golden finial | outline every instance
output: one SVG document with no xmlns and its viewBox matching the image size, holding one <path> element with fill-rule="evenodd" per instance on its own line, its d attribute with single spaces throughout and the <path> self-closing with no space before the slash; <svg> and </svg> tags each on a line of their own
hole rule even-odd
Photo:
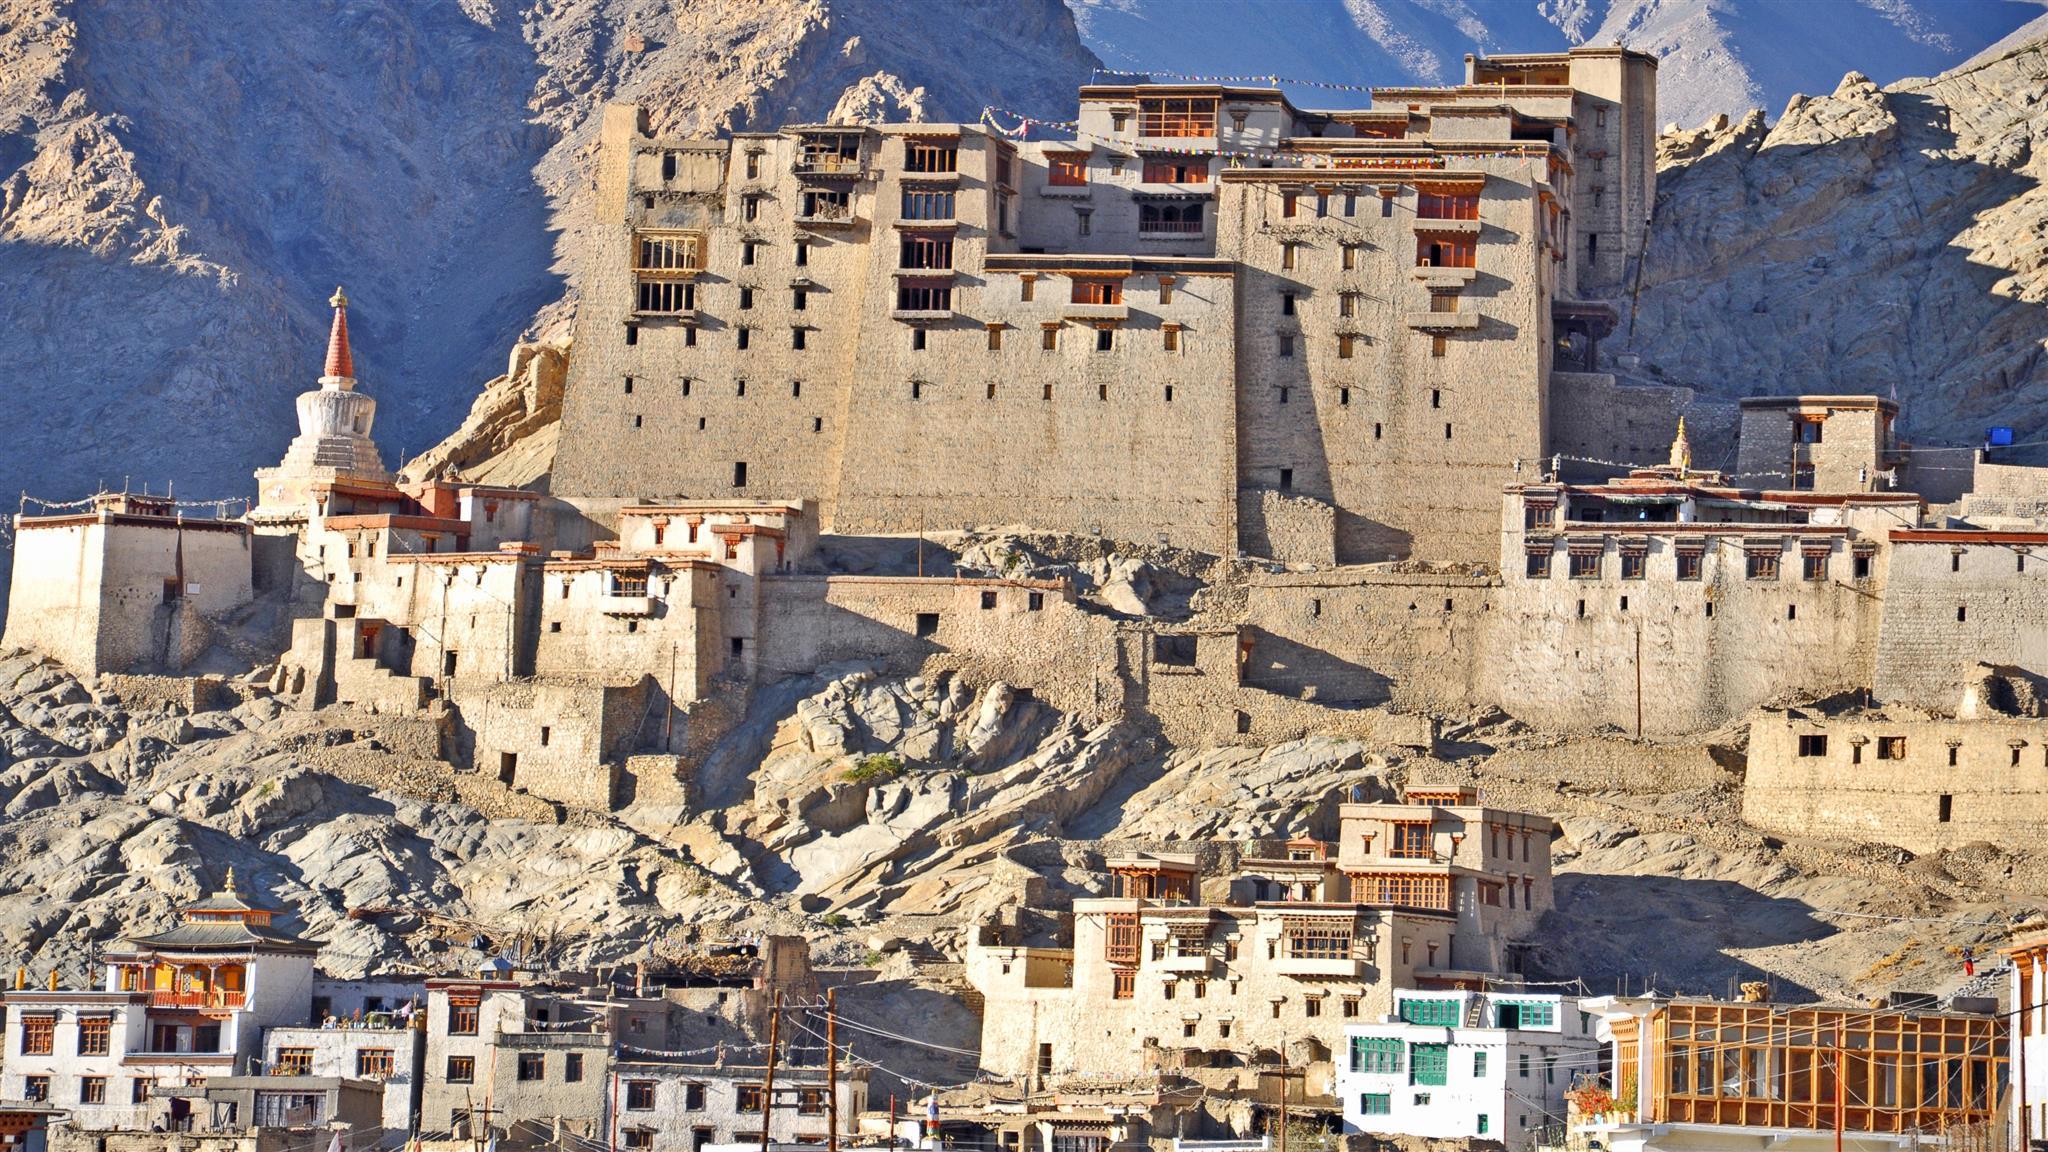
<svg viewBox="0 0 2048 1152">
<path fill-rule="evenodd" d="M 338 285 L 333 296 L 329 300 L 330 306 L 338 309 L 347 307 L 349 302 L 341 286 Z"/>
<path fill-rule="evenodd" d="M 1679 472 L 1681 476 L 1690 471 L 1692 458 L 1690 445 L 1686 433 L 1684 416 L 1680 415 L 1675 436 L 1670 449 L 1669 465 Z"/>
<path fill-rule="evenodd" d="M 234 869 L 232 865 L 227 868 L 223 887 L 223 891 L 230 894 L 236 893 L 236 883 Z"/>
</svg>

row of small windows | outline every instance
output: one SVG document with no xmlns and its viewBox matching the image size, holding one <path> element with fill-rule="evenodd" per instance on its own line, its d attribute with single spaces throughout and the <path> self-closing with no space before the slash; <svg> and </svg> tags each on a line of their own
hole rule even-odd
<svg viewBox="0 0 2048 1152">
<path fill-rule="evenodd" d="M 1755 581 L 1775 581 L 1781 578 L 1782 555 L 1773 552 L 1749 551 L 1745 553 L 1745 579 Z M 1573 579 L 1599 579 L 1603 574 L 1603 554 L 1595 552 L 1569 552 L 1567 559 L 1567 575 Z M 1703 551 L 1689 549 L 1674 552 L 1676 579 L 1683 581 L 1697 581 L 1703 578 Z M 1825 553 L 1803 553 L 1801 557 L 1801 578 L 1806 582 L 1823 583 L 1830 579 L 1830 556 Z M 1552 575 L 1554 552 L 1546 547 L 1536 547 L 1527 551 L 1525 573 L 1529 579 L 1546 579 Z M 1620 553 L 1620 578 L 1626 580 L 1646 580 L 1646 552 L 1630 550 Z M 1860 580 L 1869 578 L 1870 557 L 1859 555 L 1852 558 L 1854 577 Z"/>
<path fill-rule="evenodd" d="M 691 397 L 701 382 L 685 376 L 676 382 L 681 397 Z M 622 381 L 622 394 L 633 395 L 642 381 L 634 376 L 625 376 Z M 1274 390 L 1279 404 L 1291 404 L 1293 388 L 1283 386 Z M 1339 406 L 1350 406 L 1352 399 L 1352 390 L 1349 386 L 1337 388 Z M 921 399 L 925 388 L 932 386 L 924 381 L 912 381 L 910 398 Z M 742 379 L 734 381 L 734 396 L 744 398 L 748 393 L 748 381 Z M 1442 407 L 1443 394 L 1441 389 L 1431 389 L 1430 404 L 1433 409 Z M 790 381 L 791 398 L 802 398 L 803 381 Z M 997 383 L 991 382 L 985 385 L 986 399 L 997 398 Z M 1175 385 L 1164 385 L 1164 398 L 1170 402 L 1175 397 Z M 1108 384 L 1098 385 L 1099 398 L 1107 399 Z M 1052 384 L 1044 384 L 1044 399 L 1052 399 Z M 1381 438 L 1383 425 L 1374 424 L 1374 439 Z M 1446 438 L 1450 438 L 1450 426 L 1446 424 Z M 992 330 L 991 335 L 998 335 L 1000 330 Z M 1625 577 L 1628 570 L 1626 563 L 1624 569 Z"/>
<path fill-rule="evenodd" d="M 1417 219 L 1475 221 L 1479 219 L 1480 194 L 1476 191 L 1433 191 L 1425 188 L 1418 190 L 1416 212 Z M 1291 219 L 1302 215 L 1302 193 L 1286 190 L 1282 195 L 1282 217 Z M 1333 193 L 1317 191 L 1314 195 L 1313 214 L 1319 218 L 1331 215 Z M 1347 191 L 1341 194 L 1341 215 L 1348 217 L 1357 215 L 1359 193 Z M 1380 216 L 1391 217 L 1394 213 L 1395 197 L 1381 192 L 1380 197 Z"/>
<path fill-rule="evenodd" d="M 1862 764 L 1865 745 L 1874 745 L 1876 760 L 1902 761 L 1906 759 L 1907 741 L 1906 736 L 1879 736 L 1874 741 L 1860 737 L 1849 740 L 1852 764 Z M 1797 756 L 1801 758 L 1825 758 L 1829 753 L 1829 736 L 1824 733 L 1799 734 L 1797 741 Z M 2021 767 L 2024 741 L 2016 741 L 2007 747 L 2008 767 Z M 1949 743 L 1946 748 L 1946 762 L 1949 767 L 1959 767 L 1959 744 Z M 2044 748 L 2043 763 L 2048 767 L 2048 748 Z"/>
<path fill-rule="evenodd" d="M 2016 572 L 2025 572 L 2028 554 L 2022 550 L 2014 553 Z M 1962 550 L 1958 549 L 1951 552 L 1951 572 L 1957 573 L 1961 571 Z"/>
<path fill-rule="evenodd" d="M 907 312 L 936 313 L 952 311 L 952 286 L 945 284 L 906 282 L 898 288 L 897 310 Z M 1360 347 L 1372 344 L 1370 335 L 1340 332 L 1336 337 L 1336 358 L 1354 359 Z M 1096 351 L 1113 351 L 1118 345 L 1117 324 L 1106 323 L 1093 325 L 1093 345 Z M 1174 324 L 1160 327 L 1162 351 L 1182 351 L 1184 327 Z M 1057 350 L 1062 322 L 1049 322 L 1041 325 L 1040 347 L 1045 350 Z M 1297 353 L 1297 333 L 1276 333 L 1276 353 L 1281 358 L 1294 358 Z M 756 328 L 737 325 L 734 329 L 735 350 L 752 350 Z M 800 351 L 808 349 L 810 326 L 790 327 L 790 349 Z M 1430 358 L 1444 358 L 1448 353 L 1449 339 L 1441 334 L 1430 336 Z M 992 324 L 986 327 L 988 350 L 1002 350 L 1004 326 Z M 911 328 L 911 351 L 926 351 L 930 345 L 927 328 Z M 664 297 L 662 307 L 643 307 L 650 312 L 691 310 L 695 305 L 682 298 L 672 309 Z M 694 325 L 683 328 L 683 346 L 693 348 L 699 345 L 699 330 Z M 639 324 L 625 325 L 625 342 L 629 347 L 638 345 Z M 643 304 L 648 300 L 643 282 Z"/>
</svg>

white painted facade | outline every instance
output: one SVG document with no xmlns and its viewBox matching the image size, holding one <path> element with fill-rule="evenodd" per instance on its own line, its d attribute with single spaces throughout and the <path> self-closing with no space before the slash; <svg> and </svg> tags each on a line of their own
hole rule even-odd
<svg viewBox="0 0 2048 1152">
<path fill-rule="evenodd" d="M 1576 1073 L 1593 1070 L 1600 1048 L 1590 1020 L 1574 999 L 1554 994 L 1513 992 L 1415 991 L 1395 992 L 1396 1016 L 1345 1028 L 1346 1045 L 1335 1084 L 1347 1132 L 1448 1138 L 1485 1137 L 1519 1148 L 1547 1124 L 1564 1121 L 1564 1094 Z"/>
</svg>

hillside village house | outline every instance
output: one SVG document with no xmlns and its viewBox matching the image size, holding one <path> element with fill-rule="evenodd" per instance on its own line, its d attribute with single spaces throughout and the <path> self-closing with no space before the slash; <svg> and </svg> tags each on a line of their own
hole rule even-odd
<svg viewBox="0 0 2048 1152">
<path fill-rule="evenodd" d="M 603 1138 L 611 1094 L 626 1062 L 655 1068 L 668 1052 L 725 1049 L 747 1053 L 764 1036 L 775 996 L 812 996 L 816 990 L 807 941 L 790 935 L 723 943 L 672 963 L 642 968 L 630 986 L 603 988 L 599 999 L 581 979 L 533 980 L 501 962 L 475 975 L 429 979 L 425 1015 L 425 1088 L 420 1106 L 422 1128 L 527 1143 L 560 1130 L 591 1139 Z M 738 1075 L 698 1069 L 689 1073 L 701 1087 L 707 1077 L 734 1080 Z M 698 1114 L 696 1123 L 718 1133 L 732 1130 Z"/>
<path fill-rule="evenodd" d="M 808 1146 L 826 1144 L 832 1117 L 838 1116 L 841 1140 L 851 1137 L 858 1117 L 868 1106 L 866 1068 L 841 1070 L 835 1090 L 823 1067 L 783 1066 L 775 1070 L 771 1110 L 766 1065 L 638 1058 L 618 1063 L 609 1106 L 619 1122 L 621 1147 L 666 1152 L 702 1152 L 708 1146 L 755 1143 L 766 1124 L 769 1141 Z"/>
<path fill-rule="evenodd" d="M 561 1133 L 600 1139 L 614 1116 L 613 1088 L 627 1064 L 692 1124 L 675 1140 L 742 1139 L 763 1110 L 741 1098 L 761 1072 L 738 1061 L 677 1059 L 672 1052 L 754 1052 L 775 998 L 816 995 L 806 941 L 789 935 L 730 941 L 600 983 L 574 973 L 537 977 L 500 959 L 465 977 L 330 979 L 314 968 L 319 946 L 272 925 L 275 913 L 243 897 L 230 874 L 219 892 L 183 907 L 178 925 L 107 953 L 103 988 L 29 988 L 24 976 L 0 1000 L 7 1012 L 0 1061 L 0 1111 L 23 1134 L 48 1128 L 56 1152 L 97 1152 L 101 1144 L 144 1152 L 149 1134 L 175 1131 L 217 1152 L 255 1152 L 281 1139 L 325 1146 L 338 1130 L 347 1152 L 397 1147 L 418 1133 L 497 1140 L 508 1147 L 551 1146 Z M 794 1068 L 778 1078 L 774 1123 L 793 1140 L 823 1134 L 813 1104 L 823 1070 Z M 850 1127 L 865 1103 L 865 1071 L 848 1067 L 840 1085 L 840 1113 Z M 629 1117 L 628 1148 L 653 1131 L 653 1117 Z M 636 1088 L 624 1112 L 645 1112 Z"/>
<path fill-rule="evenodd" d="M 1410 789 L 1403 803 L 1342 805 L 1338 844 L 1309 840 L 1250 846 L 1227 873 L 1205 878 L 1196 856 L 1138 851 L 1105 860 L 1117 894 L 1075 901 L 1070 946 L 1029 946 L 998 926 L 983 926 L 967 951 L 967 977 L 984 1002 L 983 1069 L 1050 1092 L 1069 1078 L 1133 1077 L 1167 1071 L 1238 1087 L 1249 1069 L 1284 1064 L 1309 1071 L 1308 1093 L 1328 1097 L 1346 1027 L 1394 1013 L 1396 988 L 1461 988 L 1520 971 L 1524 945 L 1552 900 L 1549 846 L 1554 830 L 1549 818 L 1487 807 L 1470 788 Z"/>
</svg>

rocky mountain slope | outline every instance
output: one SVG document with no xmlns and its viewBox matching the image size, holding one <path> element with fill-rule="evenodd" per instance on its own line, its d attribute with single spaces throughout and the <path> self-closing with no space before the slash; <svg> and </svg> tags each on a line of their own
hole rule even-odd
<svg viewBox="0 0 2048 1152">
<path fill-rule="evenodd" d="M 1256 75 L 1345 84 L 1456 83 L 1462 76 L 1465 53 L 1558 51 L 1574 45 L 1620 43 L 1661 57 L 1660 119 L 1693 128 L 1717 112 L 1738 116 L 1757 106 L 1775 113 L 1796 93 L 1823 90 L 1845 71 L 1858 69 L 1887 80 L 1951 69 L 2041 12 L 2038 5 L 2004 0 L 1301 0 L 1277 5 L 1248 0 L 1070 0 L 1087 44 L 1112 68 L 1206 74 Z M 1362 104 L 1364 95 L 1300 85 L 1290 92 L 1313 107 Z"/>
<path fill-rule="evenodd" d="M 850 92 L 850 113 L 976 119 L 985 103 L 1059 114 L 1094 63 L 1057 0 L 952 3 L 936 22 L 916 0 L 425 0 L 321 0 L 289 5 L 193 0 L 172 3 L 0 0 L 0 301 L 0 361 L 8 365 L 0 419 L 13 436 L 0 461 L 0 490 L 69 500 L 96 482 L 176 483 L 181 496 L 247 495 L 250 468 L 275 460 L 292 429 L 292 398 L 316 376 L 333 284 L 349 288 L 359 376 L 382 403 L 378 435 L 395 462 L 447 434 L 522 331 L 559 322 L 576 270 L 559 256 L 580 219 L 598 107 L 617 97 L 648 101 L 659 129 L 704 133 L 825 117 Z"/>
<path fill-rule="evenodd" d="M 1662 140 L 1655 222 L 1639 271 L 1639 296 L 1607 352 L 1638 352 L 1654 375 L 1713 394 L 1883 391 L 1904 403 L 1903 429 L 1926 444 L 1975 444 L 1990 424 L 2016 425 L 2022 440 L 2037 439 L 2048 414 L 2043 334 L 2048 328 L 2048 194 L 2041 186 L 2048 164 L 2048 40 L 2036 38 L 1931 80 L 1906 80 L 1883 88 L 1853 73 L 1829 94 L 1796 102 L 1774 126 L 1755 114 Z M 1938 469 L 1968 469 L 1966 453 L 1916 458 L 1926 471 L 1915 483 L 1939 481 Z"/>
</svg>

